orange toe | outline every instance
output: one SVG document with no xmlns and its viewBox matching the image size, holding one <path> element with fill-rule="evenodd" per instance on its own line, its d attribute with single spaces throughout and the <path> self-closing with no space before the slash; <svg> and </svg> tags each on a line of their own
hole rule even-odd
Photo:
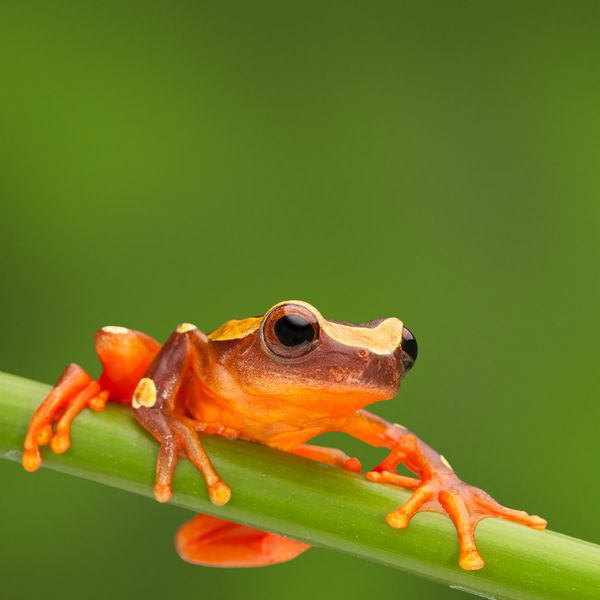
<svg viewBox="0 0 600 600">
<path fill-rule="evenodd" d="M 460 554 L 459 563 L 460 567 L 466 570 L 479 570 L 485 566 L 485 562 L 476 549 Z"/>
<path fill-rule="evenodd" d="M 22 465 L 27 472 L 33 472 L 37 470 L 41 465 L 41 457 L 39 452 L 33 451 L 24 451 L 22 458 Z"/>
<path fill-rule="evenodd" d="M 38 431 L 37 438 L 37 443 L 42 446 L 47 445 L 51 440 L 53 432 L 51 424 L 46 424 Z"/>
<path fill-rule="evenodd" d="M 346 460 L 344 464 L 344 468 L 349 471 L 357 473 L 360 473 L 362 468 L 361 462 L 355 457 L 351 457 Z"/>
<path fill-rule="evenodd" d="M 391 527 L 401 529 L 399 528 L 404 528 L 409 524 L 410 518 L 401 511 L 397 510 L 390 513 L 386 516 L 386 521 Z"/>
<path fill-rule="evenodd" d="M 109 396 L 109 392 L 106 390 L 102 390 L 98 395 L 91 399 L 88 403 L 89 408 L 97 412 L 104 410 L 106 406 Z"/>
<path fill-rule="evenodd" d="M 208 491 L 211 502 L 217 506 L 222 506 L 227 503 L 230 499 L 231 495 L 231 490 L 229 486 L 222 481 L 218 481 L 208 487 Z"/>
<path fill-rule="evenodd" d="M 55 434 L 50 443 L 50 446 L 53 452 L 60 454 L 65 452 L 69 449 L 70 445 L 70 437 L 66 432 Z"/>
<path fill-rule="evenodd" d="M 172 490 L 171 485 L 157 483 L 154 488 L 154 496 L 157 501 L 161 503 L 165 503 L 168 502 L 172 495 Z"/>
</svg>

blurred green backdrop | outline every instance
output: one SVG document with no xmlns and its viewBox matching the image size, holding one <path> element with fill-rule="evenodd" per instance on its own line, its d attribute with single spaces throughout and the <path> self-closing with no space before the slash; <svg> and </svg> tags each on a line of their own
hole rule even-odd
<svg viewBox="0 0 600 600">
<path fill-rule="evenodd" d="M 595 2 L 460 3 L 258 2 L 3 2 L 0 7 L 1 321 L 0 369 L 53 383 L 67 362 L 76 361 L 98 373 L 92 334 L 103 324 L 123 324 L 163 338 L 181 321 L 192 321 L 209 330 L 229 318 L 259 314 L 278 300 L 298 297 L 315 303 L 327 317 L 356 321 L 396 314 L 416 333 L 422 352 L 399 397 L 374 409 L 379 414 L 409 426 L 450 458 L 461 475 L 506 503 L 546 516 L 555 530 L 599 542 L 598 495 L 598 347 L 600 184 L 600 5 Z M 3 598 L 179 597 L 273 599 L 396 597 L 458 598 L 461 593 L 350 557 L 316 549 L 291 563 L 261 570 L 221 571 L 193 567 L 178 560 L 171 541 L 175 528 L 190 516 L 184 511 L 47 471 L 27 476 L 17 464 L 2 463 L 1 572 Z M 345 438 L 340 443 L 371 463 L 379 454 Z"/>
</svg>

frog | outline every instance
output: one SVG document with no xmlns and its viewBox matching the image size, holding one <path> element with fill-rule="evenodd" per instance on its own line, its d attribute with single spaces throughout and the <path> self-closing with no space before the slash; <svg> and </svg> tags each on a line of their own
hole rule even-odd
<svg viewBox="0 0 600 600">
<path fill-rule="evenodd" d="M 162 504 L 171 498 L 174 471 L 180 459 L 187 457 L 203 476 L 210 501 L 218 508 L 230 501 L 232 490 L 215 468 L 202 443 L 202 436 L 211 435 L 254 442 L 357 473 L 362 471 L 361 461 L 339 449 L 307 443 L 326 432 L 343 432 L 371 446 L 389 451 L 379 464 L 365 473 L 367 479 L 377 484 L 389 484 L 412 491 L 410 498 L 387 514 L 386 521 L 394 529 L 404 529 L 418 512 L 433 511 L 447 515 L 453 521 L 458 536 L 458 565 L 466 570 L 478 570 L 486 565 L 476 545 L 475 528 L 483 518 L 492 517 L 509 520 L 536 529 L 545 529 L 546 519 L 503 506 L 484 491 L 460 480 L 447 459 L 402 425 L 388 422 L 364 408 L 374 403 L 395 398 L 403 379 L 416 363 L 419 346 L 413 333 L 396 317 L 381 318 L 359 324 L 327 319 L 311 304 L 297 299 L 277 303 L 260 316 L 230 320 L 208 334 L 189 322 L 178 325 L 163 345 L 143 332 L 120 326 L 104 326 L 95 335 L 95 349 L 103 369 L 97 381 L 77 364 L 71 362 L 32 417 L 24 443 L 22 466 L 31 473 L 42 465 L 40 447 L 48 445 L 54 453 L 65 453 L 71 445 L 71 427 L 77 415 L 85 408 L 101 412 L 109 402 L 130 406 L 136 421 L 159 442 L 153 497 Z M 175 543 L 179 556 L 191 563 L 216 567 L 256 567 L 281 563 L 297 557 L 311 547 L 304 542 L 206 514 L 198 514 L 176 532 Z M 402 464 L 414 477 L 397 472 Z"/>
</svg>

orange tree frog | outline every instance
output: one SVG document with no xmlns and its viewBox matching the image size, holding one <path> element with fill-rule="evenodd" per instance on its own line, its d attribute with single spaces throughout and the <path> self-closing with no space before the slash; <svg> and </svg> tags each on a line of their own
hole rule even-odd
<svg viewBox="0 0 600 600">
<path fill-rule="evenodd" d="M 40 446 L 48 444 L 55 453 L 65 452 L 70 444 L 69 430 L 74 418 L 85 406 L 100 411 L 108 401 L 131 405 L 136 420 L 160 442 L 154 496 L 161 503 L 170 499 L 173 474 L 181 454 L 188 457 L 205 478 L 211 501 L 218 506 L 227 503 L 232 492 L 214 468 L 201 443 L 198 433 L 250 440 L 357 472 L 361 470 L 360 462 L 339 450 L 306 444 L 312 438 L 327 431 L 343 431 L 371 445 L 390 449 L 386 458 L 365 476 L 373 482 L 385 482 L 414 490 L 410 498 L 386 517 L 390 527 L 405 528 L 413 515 L 424 509 L 446 513 L 453 521 L 458 534 L 461 568 L 473 570 L 484 566 L 473 536 L 476 524 L 484 517 L 496 516 L 543 530 L 545 519 L 501 506 L 484 492 L 461 481 L 444 458 L 404 427 L 389 423 L 364 409 L 366 405 L 395 396 L 401 380 L 417 359 L 417 341 L 398 318 L 385 318 L 358 325 L 325 319 L 316 308 L 303 301 L 286 301 L 273 306 L 264 316 L 229 321 L 208 335 L 189 323 L 180 324 L 162 346 L 146 334 L 122 327 L 106 326 L 96 333 L 95 346 L 104 370 L 97 382 L 75 363 L 68 366 L 55 387 L 34 414 L 26 438 L 22 464 L 30 472 L 41 466 Z M 182 558 L 194 563 L 216 566 L 261 566 L 289 560 L 307 549 L 307 544 L 206 515 L 199 515 L 178 530 L 175 543 Z M 402 476 L 395 469 L 402 462 L 417 478 Z"/>
</svg>

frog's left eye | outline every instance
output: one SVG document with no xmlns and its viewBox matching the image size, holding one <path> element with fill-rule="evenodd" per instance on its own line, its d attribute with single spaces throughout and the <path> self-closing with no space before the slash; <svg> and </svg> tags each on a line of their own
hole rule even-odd
<svg viewBox="0 0 600 600">
<path fill-rule="evenodd" d="M 317 318 L 305 307 L 293 304 L 279 305 L 265 317 L 262 329 L 262 338 L 266 347 L 274 354 L 283 358 L 294 358 L 306 355 L 316 347 L 319 335 L 319 327 Z"/>
</svg>

